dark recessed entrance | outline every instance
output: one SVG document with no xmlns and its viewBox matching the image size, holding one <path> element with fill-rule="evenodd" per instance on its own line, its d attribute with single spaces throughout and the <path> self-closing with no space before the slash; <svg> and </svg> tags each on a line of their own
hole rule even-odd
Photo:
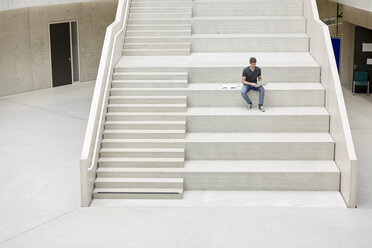
<svg viewBox="0 0 372 248">
<path fill-rule="evenodd" d="M 75 82 L 79 81 L 79 67 L 78 50 L 77 27 L 77 22 L 65 22 L 63 23 L 54 23 L 49 25 L 50 33 L 51 64 L 52 76 L 52 83 L 53 87 L 71 84 Z"/>
</svg>

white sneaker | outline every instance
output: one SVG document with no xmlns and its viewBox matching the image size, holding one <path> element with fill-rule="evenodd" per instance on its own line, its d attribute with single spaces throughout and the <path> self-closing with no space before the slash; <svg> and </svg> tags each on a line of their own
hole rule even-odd
<svg viewBox="0 0 372 248">
<path fill-rule="evenodd" d="M 259 110 L 262 110 L 260 111 L 265 112 L 265 108 L 261 105 L 259 108 Z"/>
<path fill-rule="evenodd" d="M 252 104 L 248 104 L 247 109 L 250 110 L 252 109 Z"/>
</svg>

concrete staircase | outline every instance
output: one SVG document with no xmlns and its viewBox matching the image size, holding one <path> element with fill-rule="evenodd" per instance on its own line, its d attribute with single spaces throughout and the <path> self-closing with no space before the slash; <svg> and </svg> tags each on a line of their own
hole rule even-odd
<svg viewBox="0 0 372 248">
<path fill-rule="evenodd" d="M 131 11 L 124 48 L 124 56 L 116 66 L 100 157 L 94 198 L 182 198 L 183 190 L 220 190 L 315 191 L 321 192 L 339 191 L 340 172 L 334 161 L 334 142 L 329 133 L 329 115 L 325 108 L 325 91 L 320 82 L 320 67 L 308 52 L 309 39 L 306 33 L 306 21 L 303 15 L 303 4 L 301 0 L 198 0 L 192 1 L 160 0 L 132 0 Z M 254 108 L 248 111 L 238 89 L 224 90 L 220 87 L 227 83 L 240 84 L 242 71 L 251 56 L 255 56 L 262 70 L 264 79 L 270 82 L 265 88 L 265 114 Z M 192 35 L 185 35 L 186 25 L 191 31 L 191 5 L 193 9 Z M 258 103 L 258 94 L 250 91 L 250 96 L 254 104 Z M 186 48 L 186 41 L 191 41 L 191 47 Z"/>
<path fill-rule="evenodd" d="M 192 14 L 192 0 L 168 1 L 136 0 L 131 3 L 130 13 L 127 28 L 123 56 L 159 56 L 182 55 L 190 55 L 191 20 Z"/>
<path fill-rule="evenodd" d="M 185 138 L 186 120 L 185 113 L 187 108 L 186 101 L 186 96 L 179 95 L 175 96 L 158 94 L 153 96 L 144 96 L 143 92 L 149 91 L 149 85 L 154 88 L 159 89 L 175 88 L 182 89 L 187 87 L 187 72 L 135 72 L 117 69 L 114 75 L 112 83 L 112 93 L 109 99 L 108 111 L 106 119 L 104 134 L 97 173 L 96 186 L 94 193 L 94 198 L 162 198 L 166 199 L 181 198 L 183 194 L 183 171 L 185 152 Z M 130 92 L 134 95 L 128 95 L 114 92 Z"/>
</svg>

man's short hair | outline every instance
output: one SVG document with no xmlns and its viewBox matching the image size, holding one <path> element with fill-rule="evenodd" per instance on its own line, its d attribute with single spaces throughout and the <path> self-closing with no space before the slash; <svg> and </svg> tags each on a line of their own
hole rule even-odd
<svg viewBox="0 0 372 248">
<path fill-rule="evenodd" d="M 257 61 L 255 57 L 251 57 L 249 61 L 251 65 L 251 63 L 256 63 L 256 61 Z"/>
</svg>

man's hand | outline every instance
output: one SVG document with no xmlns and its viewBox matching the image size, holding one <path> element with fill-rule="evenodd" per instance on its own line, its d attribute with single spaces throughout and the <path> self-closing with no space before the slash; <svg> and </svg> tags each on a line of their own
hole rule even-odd
<svg viewBox="0 0 372 248">
<path fill-rule="evenodd" d="M 257 89 L 257 86 L 258 88 L 257 83 L 250 83 L 250 85 L 256 87 Z"/>
</svg>

